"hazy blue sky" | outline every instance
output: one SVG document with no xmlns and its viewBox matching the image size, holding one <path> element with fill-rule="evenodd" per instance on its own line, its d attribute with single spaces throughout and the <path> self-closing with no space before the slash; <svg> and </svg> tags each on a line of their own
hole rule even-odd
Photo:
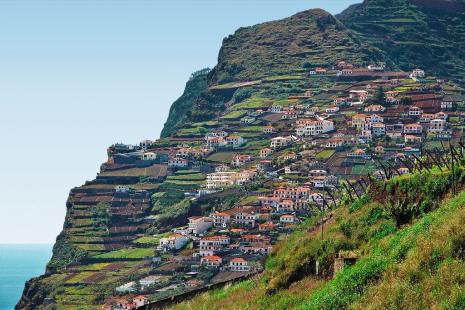
<svg viewBox="0 0 465 310">
<path fill-rule="evenodd" d="M 172 102 L 180 95 L 191 72 L 206 67 L 214 66 L 222 39 L 239 27 L 285 17 L 306 9 L 320 7 L 336 14 L 357 0 L 187 0 L 119 1 L 57 0 L 53 1 L 1 0 L 0 8 L 0 243 L 52 243 L 61 229 L 65 213 L 65 202 L 70 188 L 94 178 L 99 166 L 106 158 L 106 147 L 115 142 L 137 143 L 141 139 L 158 137 Z"/>
</svg>

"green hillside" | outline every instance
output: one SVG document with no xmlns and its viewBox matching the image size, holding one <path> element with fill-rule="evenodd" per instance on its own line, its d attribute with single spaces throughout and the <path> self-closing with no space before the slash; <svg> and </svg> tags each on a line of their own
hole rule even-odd
<svg viewBox="0 0 465 310">
<path fill-rule="evenodd" d="M 204 294 L 191 301 L 176 305 L 173 309 L 372 309 L 463 309 L 465 302 L 464 246 L 465 242 L 465 190 L 452 196 L 452 173 L 434 169 L 428 172 L 419 172 L 376 184 L 362 197 L 353 203 L 344 203 L 334 210 L 325 224 L 323 238 L 317 220 L 310 220 L 277 246 L 267 261 L 265 271 L 261 277 Z M 346 259 L 346 266 L 335 275 L 334 262 L 337 257 Z M 463 189 L 465 174 L 463 167 L 455 172 L 454 177 Z M 316 261 L 320 269 L 316 275 Z"/>
<path fill-rule="evenodd" d="M 164 127 L 161 133 L 161 137 L 166 137 L 177 130 L 182 124 L 182 121 L 189 117 L 189 114 L 195 103 L 203 91 L 204 93 L 207 89 L 207 78 L 209 69 L 203 69 L 192 74 L 189 80 L 186 84 L 184 92 L 181 97 L 176 100 L 171 106 L 168 117 L 164 125 Z"/>
<path fill-rule="evenodd" d="M 372 61 L 381 60 L 381 55 L 354 35 L 341 23 L 326 11 L 317 9 L 302 12 L 288 18 L 239 29 L 232 35 L 224 39 L 219 55 L 218 65 L 213 69 L 211 84 L 221 84 L 233 81 L 248 81 L 262 78 L 266 76 L 291 74 L 303 71 L 307 67 L 321 66 L 326 67 L 331 65 L 338 61 L 345 60 L 359 65 L 366 64 Z"/>
<path fill-rule="evenodd" d="M 362 4 L 353 6 L 338 15 L 338 19 L 359 36 L 361 41 L 382 50 L 390 61 L 405 70 L 415 66 L 421 67 L 431 73 L 455 78 L 463 82 L 465 75 L 465 4 L 460 1 L 451 1 L 429 0 L 422 1 L 412 0 L 365 0 Z"/>
</svg>

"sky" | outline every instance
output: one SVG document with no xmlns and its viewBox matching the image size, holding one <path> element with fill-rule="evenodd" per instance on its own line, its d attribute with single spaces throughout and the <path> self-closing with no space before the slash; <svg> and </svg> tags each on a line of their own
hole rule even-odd
<svg viewBox="0 0 465 310">
<path fill-rule="evenodd" d="M 181 95 L 189 75 L 196 70 L 215 65 L 222 39 L 241 27 L 289 16 L 302 10 L 319 7 L 335 14 L 358 0 L 117 0 L 110 1 L 99 0 L 0 0 L 0 216 L 0 243 L 53 243 L 62 227 L 66 210 L 65 203 L 70 189 L 94 178 L 100 166 L 106 159 L 106 148 L 117 141 L 136 145 L 141 139 L 158 139 L 172 102 Z"/>
</svg>

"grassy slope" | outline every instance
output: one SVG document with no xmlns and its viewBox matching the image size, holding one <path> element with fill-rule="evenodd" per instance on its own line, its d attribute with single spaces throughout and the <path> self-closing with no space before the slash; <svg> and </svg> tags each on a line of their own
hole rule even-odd
<svg viewBox="0 0 465 310">
<path fill-rule="evenodd" d="M 428 72 L 443 76 L 454 77 L 464 82 L 465 70 L 464 54 L 465 42 L 465 9 L 450 10 L 445 6 L 434 9 L 424 6 L 418 7 L 408 0 L 365 0 L 363 4 L 351 7 L 337 16 L 347 27 L 360 35 L 367 43 L 384 51 L 390 60 L 404 70 L 410 70 L 412 66 L 418 66 L 424 68 Z"/>
<path fill-rule="evenodd" d="M 176 309 L 334 309 L 346 308 L 363 309 L 437 308 L 460 309 L 464 307 L 465 297 L 464 247 L 465 241 L 465 190 L 450 199 L 450 173 L 433 170 L 432 175 L 427 173 L 404 176 L 388 182 L 384 194 L 379 187 L 355 203 L 340 207 L 325 227 L 325 241 L 321 240 L 319 232 L 311 221 L 307 223 L 276 247 L 267 262 L 265 274 L 260 280 L 251 280 L 226 288 L 204 294 L 187 303 L 176 305 Z M 333 259 L 340 250 L 354 250 L 360 257 L 353 266 L 347 267 L 331 279 Z M 323 277 L 315 278 L 313 274 L 316 259 L 320 262 Z"/>
<path fill-rule="evenodd" d="M 360 64 L 378 59 L 380 55 L 377 51 L 367 46 L 351 33 L 329 13 L 319 9 L 302 12 L 288 18 L 239 29 L 232 35 L 224 39 L 222 47 L 220 51 L 218 64 L 212 72 L 211 79 L 211 84 L 222 84 L 234 81 L 251 81 L 274 75 L 282 76 L 286 74 L 286 79 L 295 78 L 295 74 L 305 70 L 302 66 L 307 61 L 311 66 L 320 65 L 331 65 L 338 60 L 345 60 Z M 270 78 L 267 80 L 276 80 L 276 78 Z"/>
</svg>

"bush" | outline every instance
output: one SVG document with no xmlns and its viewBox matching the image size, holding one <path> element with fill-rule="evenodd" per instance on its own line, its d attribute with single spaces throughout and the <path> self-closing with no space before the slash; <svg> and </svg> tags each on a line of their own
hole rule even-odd
<svg viewBox="0 0 465 310">
<path fill-rule="evenodd" d="M 234 93 L 233 97 L 233 101 L 236 103 L 242 102 L 244 100 L 251 97 L 254 92 L 255 91 L 251 88 L 240 88 Z"/>
</svg>

